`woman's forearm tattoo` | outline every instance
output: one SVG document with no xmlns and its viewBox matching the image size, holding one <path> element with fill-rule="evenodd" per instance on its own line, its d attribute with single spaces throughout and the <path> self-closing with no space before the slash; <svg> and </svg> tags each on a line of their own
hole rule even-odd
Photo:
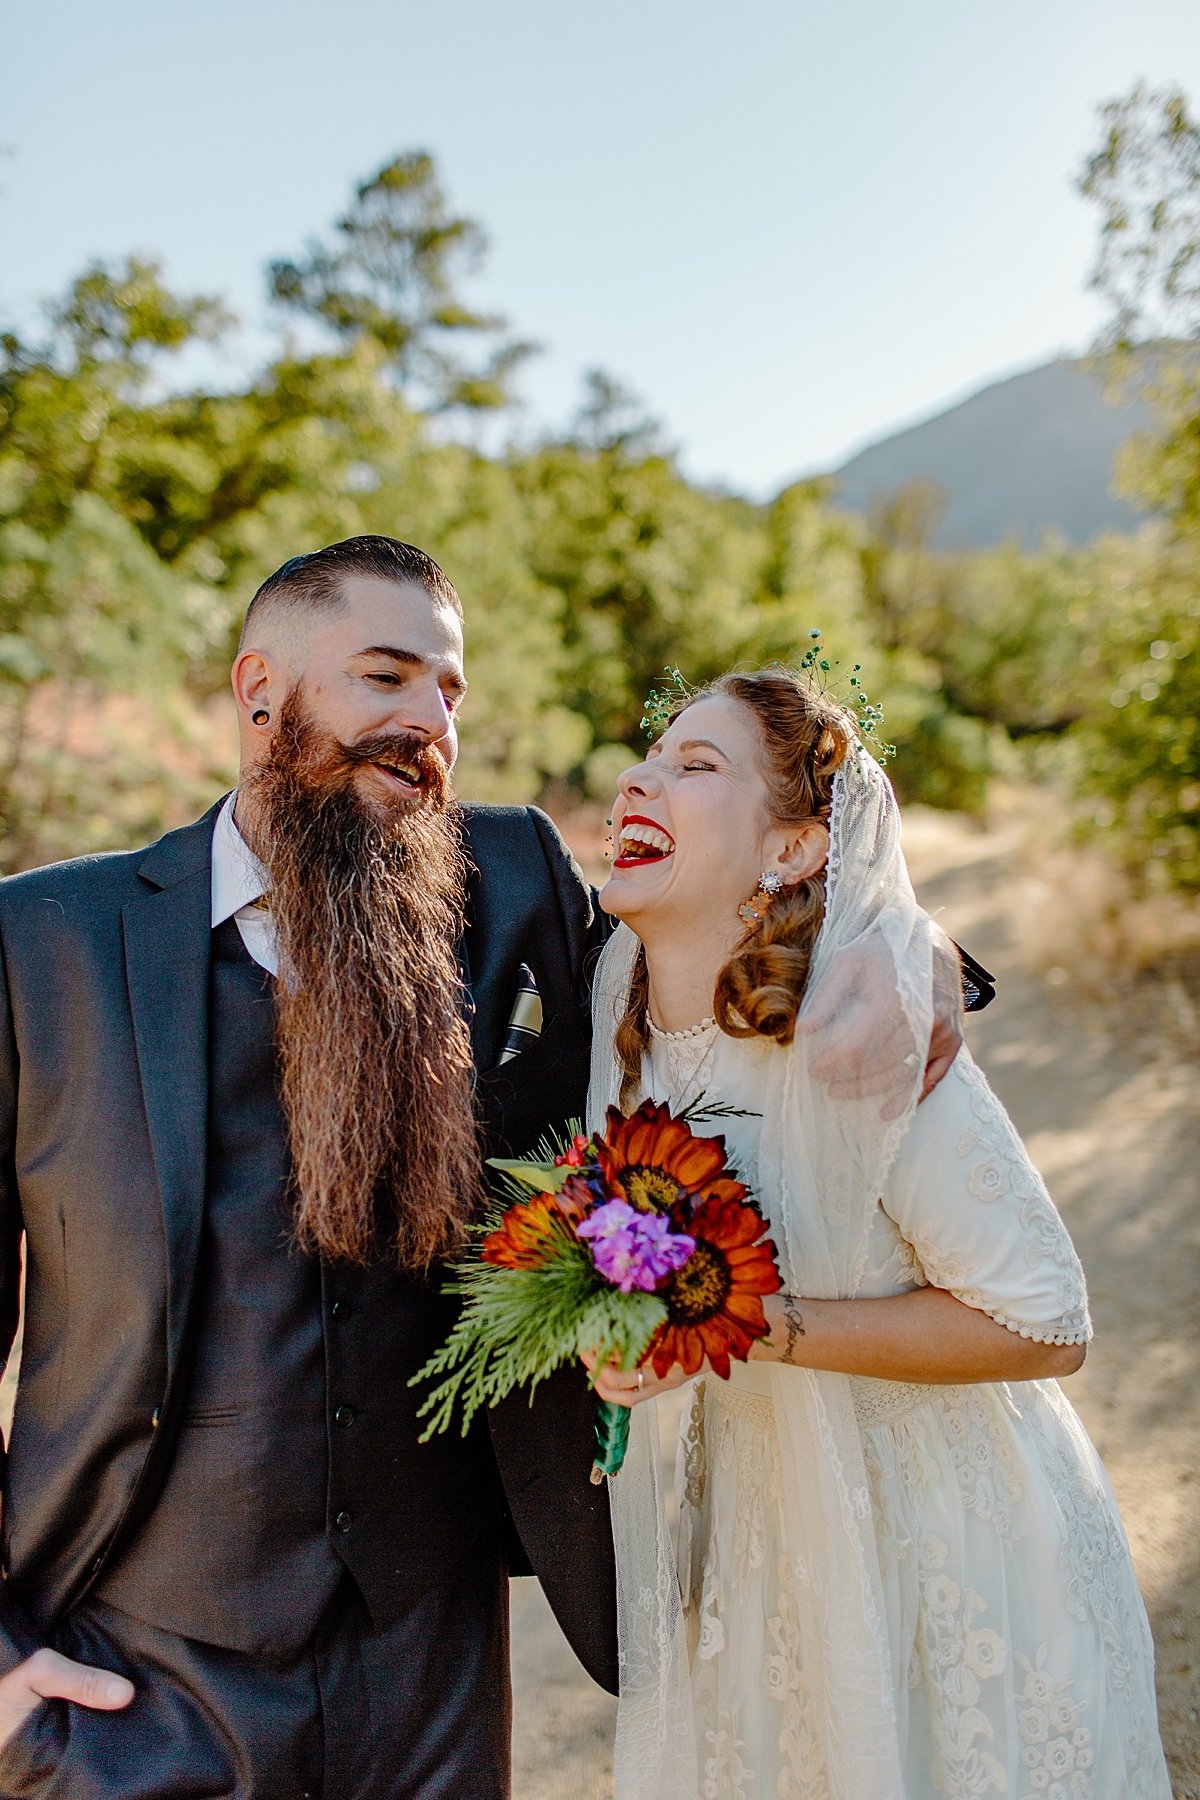
<svg viewBox="0 0 1200 1800">
<path fill-rule="evenodd" d="M 806 1335 L 802 1316 L 795 1298 L 787 1294 L 783 1300 L 786 1328 L 786 1343 L 781 1355 L 781 1361 L 794 1364 L 797 1339 Z"/>
</svg>

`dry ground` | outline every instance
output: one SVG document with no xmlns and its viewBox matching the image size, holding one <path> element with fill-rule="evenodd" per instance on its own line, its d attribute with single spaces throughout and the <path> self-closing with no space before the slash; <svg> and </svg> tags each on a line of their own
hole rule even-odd
<svg viewBox="0 0 1200 1800">
<path fill-rule="evenodd" d="M 1063 916 L 1064 893 L 1052 892 L 1019 824 L 983 832 L 946 816 L 913 811 L 906 825 L 906 844 L 921 898 L 1001 979 L 999 999 L 969 1027 L 969 1042 L 1018 1124 L 1066 1217 L 1089 1275 L 1097 1340 L 1069 1391 L 1109 1468 L 1120 1501 L 1157 1644 L 1161 1723 L 1178 1797 L 1200 1800 L 1200 1548 L 1196 1505 L 1200 1474 L 1200 1257 L 1200 1134 L 1195 1061 L 1132 987 L 1105 1000 L 1075 985 L 1069 955 L 1046 976 L 1045 920 Z M 520 1582 L 514 1591 L 515 1800 L 607 1800 L 613 1705 L 577 1667 L 534 1583 Z"/>
</svg>

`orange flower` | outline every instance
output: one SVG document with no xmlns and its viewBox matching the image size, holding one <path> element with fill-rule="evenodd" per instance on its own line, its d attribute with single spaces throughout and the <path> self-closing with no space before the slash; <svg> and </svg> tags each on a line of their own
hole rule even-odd
<svg viewBox="0 0 1200 1800">
<path fill-rule="evenodd" d="M 587 1217 L 596 1202 L 596 1197 L 588 1181 L 583 1176 L 571 1174 L 557 1194 L 553 1197 L 558 1213 L 573 1225 L 577 1224 Z"/>
<path fill-rule="evenodd" d="M 552 1239 L 566 1228 L 556 1194 L 543 1193 L 516 1203 L 507 1209 L 497 1227 L 484 1238 L 481 1251 L 483 1260 L 503 1267 L 526 1270 L 540 1268 L 548 1260 Z"/>
<path fill-rule="evenodd" d="M 655 1373 L 662 1379 L 677 1361 L 689 1376 L 697 1373 L 706 1356 L 716 1374 L 728 1379 L 731 1359 L 747 1360 L 752 1342 L 769 1335 L 761 1298 L 783 1286 L 775 1261 L 775 1246 L 764 1234 L 764 1221 L 756 1208 L 734 1199 L 714 1197 L 700 1201 L 685 1228 L 696 1241 L 696 1249 L 685 1265 L 657 1293 L 668 1307 L 668 1318 L 651 1343 L 650 1357 Z"/>
<path fill-rule="evenodd" d="M 686 1199 L 702 1194 L 719 1193 L 727 1199 L 742 1199 L 746 1190 L 726 1176 L 724 1138 L 696 1136 L 685 1121 L 673 1119 L 667 1107 L 646 1100 L 628 1120 L 615 1108 L 609 1108 L 606 1133 L 596 1141 L 604 1183 L 612 1197 L 623 1199 L 639 1211 L 668 1214 Z"/>
</svg>

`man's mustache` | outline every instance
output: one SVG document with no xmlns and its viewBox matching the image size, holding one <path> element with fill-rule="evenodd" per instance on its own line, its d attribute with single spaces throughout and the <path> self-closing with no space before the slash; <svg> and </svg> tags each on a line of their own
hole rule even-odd
<svg viewBox="0 0 1200 1800">
<path fill-rule="evenodd" d="M 345 762 L 350 765 L 379 764 L 405 776 L 415 775 L 421 787 L 438 794 L 445 788 L 448 773 L 445 761 L 426 739 L 412 733 L 378 732 L 346 744 L 338 740 L 338 748 Z"/>
</svg>

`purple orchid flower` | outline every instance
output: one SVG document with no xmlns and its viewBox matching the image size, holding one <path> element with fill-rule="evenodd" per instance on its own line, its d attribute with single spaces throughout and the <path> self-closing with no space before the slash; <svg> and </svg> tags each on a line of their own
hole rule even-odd
<svg viewBox="0 0 1200 1800">
<path fill-rule="evenodd" d="M 594 1265 L 602 1278 L 626 1294 L 635 1288 L 651 1293 L 670 1275 L 685 1264 L 696 1247 L 693 1237 L 670 1231 L 669 1220 L 661 1215 L 640 1212 L 624 1201 L 615 1199 L 598 1207 L 577 1229 L 577 1236 L 590 1241 Z"/>
</svg>

